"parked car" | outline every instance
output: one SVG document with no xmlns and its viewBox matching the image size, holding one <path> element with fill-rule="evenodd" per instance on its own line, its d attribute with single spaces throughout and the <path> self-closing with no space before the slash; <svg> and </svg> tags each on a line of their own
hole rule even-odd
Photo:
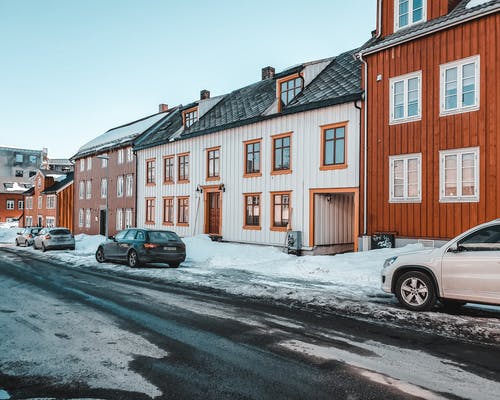
<svg viewBox="0 0 500 400">
<path fill-rule="evenodd" d="M 30 246 L 33 244 L 34 238 L 40 231 L 43 228 L 37 227 L 27 227 L 17 233 L 17 237 L 16 235 L 15 242 L 16 246 L 24 245 L 25 247 Z"/>
<path fill-rule="evenodd" d="M 126 262 L 131 267 L 135 267 L 149 263 L 167 263 L 172 267 L 177 267 L 186 259 L 186 250 L 185 245 L 177 234 L 171 231 L 132 228 L 124 230 L 99 245 L 95 255 L 98 262 L 102 263 L 108 260 L 120 262 Z"/>
<path fill-rule="evenodd" d="M 35 236 L 33 245 L 35 249 L 41 249 L 45 252 L 46 250 L 53 249 L 66 249 L 75 250 L 75 241 L 74 237 L 69 229 L 60 227 L 53 227 L 51 228 L 43 228 L 36 237 Z"/>
<path fill-rule="evenodd" d="M 461 306 L 468 302 L 500 305 L 500 219 L 498 219 L 475 227 L 459 235 L 440 248 L 392 257 L 386 260 L 382 272 L 382 288 L 385 292 L 394 293 L 401 304 L 411 310 L 431 310 L 438 299 L 446 306 Z"/>
</svg>

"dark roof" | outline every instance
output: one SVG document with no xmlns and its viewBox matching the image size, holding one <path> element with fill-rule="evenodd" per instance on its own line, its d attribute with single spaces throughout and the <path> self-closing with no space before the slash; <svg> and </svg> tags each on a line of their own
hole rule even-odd
<svg viewBox="0 0 500 400">
<path fill-rule="evenodd" d="M 70 173 L 67 173 L 65 178 L 60 181 L 55 182 L 53 185 L 43 191 L 42 194 L 54 194 L 65 188 L 68 185 L 72 183 L 74 178 L 74 173 L 72 172 L 68 172 Z"/>
<path fill-rule="evenodd" d="M 388 47 L 412 40 L 418 37 L 430 34 L 438 30 L 445 29 L 451 26 L 462 23 L 470 19 L 479 18 L 487 14 L 500 11 L 500 0 L 490 0 L 469 8 L 467 6 L 472 0 L 462 0 L 451 12 L 443 16 L 421 23 L 410 26 L 385 37 L 373 41 L 367 46 L 361 49 L 361 53 L 366 54 L 372 53 L 382 49 Z"/>
<path fill-rule="evenodd" d="M 273 79 L 266 79 L 233 91 L 223 96 L 221 100 L 217 102 L 191 126 L 183 130 L 180 135 L 176 135 L 182 127 L 182 116 L 180 112 L 163 121 L 157 126 L 153 127 L 133 143 L 136 150 L 156 146 L 172 139 L 174 135 L 177 140 L 211 133 L 222 130 L 245 125 L 288 114 L 314 109 L 361 99 L 362 94 L 361 83 L 361 63 L 353 57 L 357 50 L 353 50 L 332 58 L 330 62 L 304 89 L 291 103 L 282 108 L 281 112 L 267 115 L 266 111 L 276 102 L 276 79 L 301 71 L 305 68 L 307 64 L 303 64 L 286 69 L 284 73 L 277 74 Z"/>
</svg>

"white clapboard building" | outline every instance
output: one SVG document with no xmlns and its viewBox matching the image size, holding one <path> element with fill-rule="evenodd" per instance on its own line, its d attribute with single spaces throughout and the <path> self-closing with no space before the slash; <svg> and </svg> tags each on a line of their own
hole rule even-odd
<svg viewBox="0 0 500 400">
<path fill-rule="evenodd" d="M 170 229 L 185 237 L 203 233 L 231 241 L 283 246 L 292 230 L 291 237 L 299 239 L 301 251 L 334 252 L 357 249 L 360 133 L 360 104 L 362 97 L 360 86 L 360 66 L 350 51 L 333 58 L 298 65 L 276 74 L 271 66 L 262 70 L 262 80 L 224 95 L 211 98 L 209 91 L 203 90 L 198 101 L 171 109 L 161 124 L 148 130 L 133 143 L 137 158 L 137 226 Z"/>
</svg>

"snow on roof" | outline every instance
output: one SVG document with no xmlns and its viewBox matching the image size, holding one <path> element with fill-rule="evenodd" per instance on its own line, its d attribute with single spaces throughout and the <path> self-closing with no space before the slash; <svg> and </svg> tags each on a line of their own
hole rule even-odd
<svg viewBox="0 0 500 400">
<path fill-rule="evenodd" d="M 481 5 L 482 5 L 491 1 L 492 0 L 470 0 L 466 6 L 467 10 L 468 9 Z"/>
<path fill-rule="evenodd" d="M 159 113 L 131 123 L 129 124 L 114 128 L 95 138 L 81 147 L 80 148 L 77 154 L 91 151 L 95 151 L 121 143 L 123 143 L 136 137 L 157 122 L 168 115 L 168 113 Z"/>
</svg>

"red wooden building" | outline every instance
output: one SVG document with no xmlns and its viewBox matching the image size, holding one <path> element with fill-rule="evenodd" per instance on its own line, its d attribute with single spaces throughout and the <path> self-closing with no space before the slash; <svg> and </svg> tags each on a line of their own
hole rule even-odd
<svg viewBox="0 0 500 400">
<path fill-rule="evenodd" d="M 364 64 L 363 79 L 365 97 L 362 141 L 364 148 L 361 159 L 361 205 L 360 232 L 369 235 L 379 232 L 395 233 L 399 245 L 419 239 L 446 240 L 477 224 L 500 217 L 500 139 L 499 131 L 500 123 L 500 0 L 378 0 L 378 24 L 376 33 L 359 55 Z"/>
</svg>

